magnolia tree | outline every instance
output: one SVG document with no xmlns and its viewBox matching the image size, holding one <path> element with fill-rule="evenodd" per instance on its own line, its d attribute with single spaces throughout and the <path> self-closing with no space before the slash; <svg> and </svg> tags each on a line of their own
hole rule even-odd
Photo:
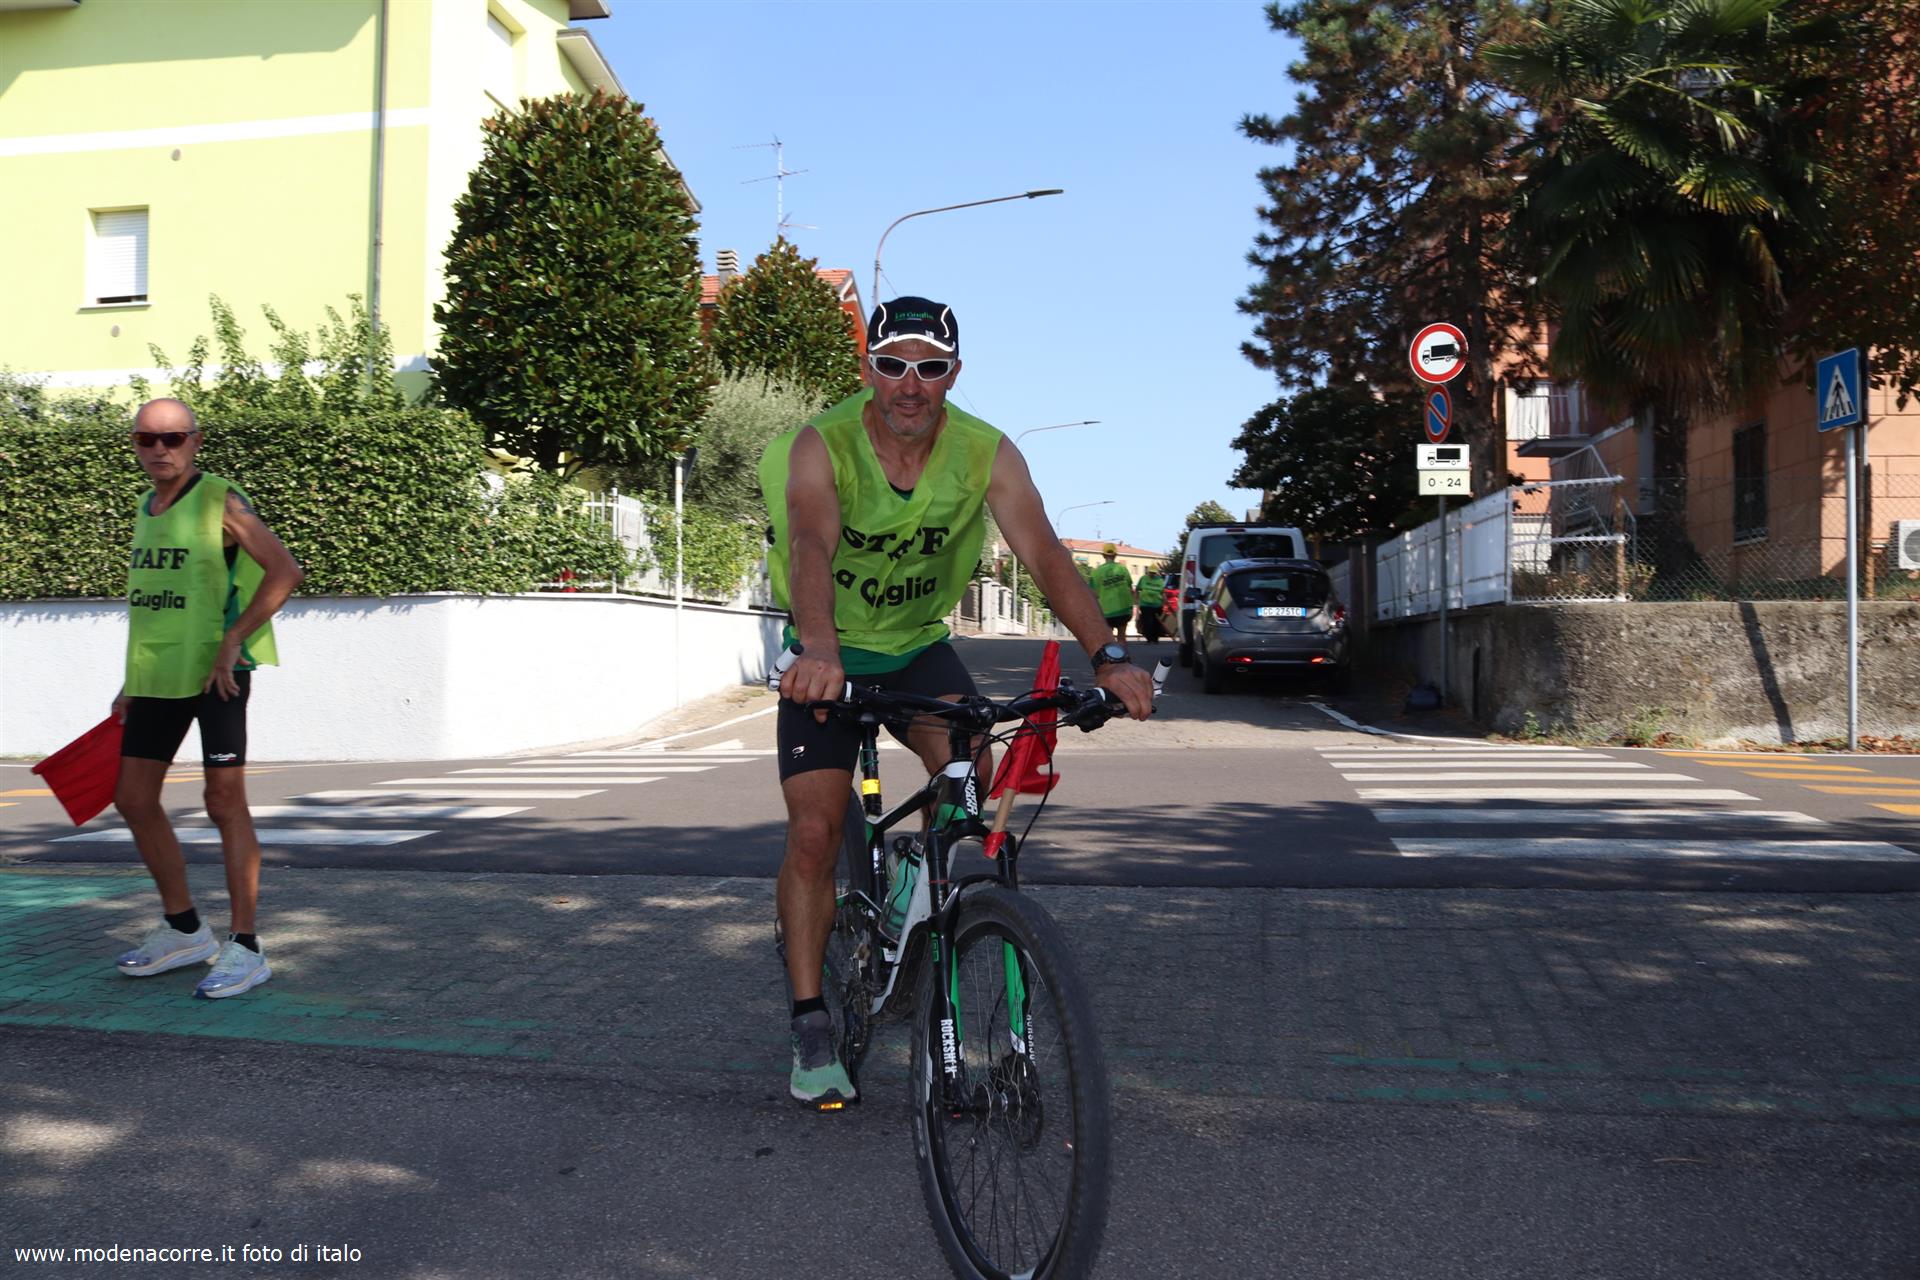
<svg viewBox="0 0 1920 1280">
<path fill-rule="evenodd" d="M 486 122 L 484 155 L 456 206 L 456 228 L 447 253 L 447 299 L 434 309 L 442 331 L 434 371 L 441 396 L 482 423 L 495 447 L 568 475 L 584 466 L 644 466 L 684 449 L 707 403 L 710 375 L 698 328 L 700 271 L 691 201 L 663 152 L 658 131 L 639 105 L 619 96 L 597 93 L 529 101 Z"/>
</svg>

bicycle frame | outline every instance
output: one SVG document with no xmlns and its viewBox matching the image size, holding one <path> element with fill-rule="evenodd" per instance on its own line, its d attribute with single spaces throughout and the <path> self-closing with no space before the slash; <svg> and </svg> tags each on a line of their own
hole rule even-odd
<svg viewBox="0 0 1920 1280">
<path fill-rule="evenodd" d="M 952 949 L 941 942 L 951 937 L 962 891 L 971 884 L 989 882 L 1017 889 L 1017 841 L 1008 839 L 995 871 L 950 880 L 950 845 L 967 836 L 987 836 L 989 829 L 981 818 L 981 798 L 972 731 L 963 726 L 948 728 L 950 763 L 909 798 L 883 814 L 878 775 L 878 716 L 862 715 L 859 787 L 866 824 L 866 847 L 874 886 L 886 885 L 885 833 L 933 805 L 934 820 L 928 827 L 921 874 L 930 894 L 926 944 L 934 967 L 935 1024 L 940 1030 L 944 1097 L 951 1102 L 960 1083 L 962 1023 Z M 1010 1031 L 1016 1051 L 1024 1053 L 1030 1038 L 1030 1015 L 1026 1007 L 1026 978 L 1013 947 L 1008 944 L 1006 975 Z M 876 998 L 876 1007 L 886 1001 L 898 976 L 909 968 L 911 935 L 916 923 L 910 914 L 903 924 L 886 991 Z M 877 916 L 885 906 L 868 898 Z"/>
</svg>

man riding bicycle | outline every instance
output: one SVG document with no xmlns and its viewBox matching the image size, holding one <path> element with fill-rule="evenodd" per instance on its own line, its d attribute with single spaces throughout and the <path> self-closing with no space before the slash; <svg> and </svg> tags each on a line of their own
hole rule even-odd
<svg viewBox="0 0 1920 1280">
<path fill-rule="evenodd" d="M 881 687 L 955 700 L 974 693 L 973 681 L 946 640 L 945 618 L 964 594 L 981 553 L 989 509 L 1008 543 L 1093 662 L 1096 680 L 1140 720 L 1152 712 L 1152 681 L 1113 640 L 1099 605 L 1052 528 L 1020 452 L 997 429 L 945 402 L 959 372 L 957 322 L 949 307 L 914 296 L 877 305 L 868 323 L 867 387 L 769 444 L 758 472 L 770 519 L 769 567 L 776 601 L 790 613 L 786 641 L 805 650 L 781 679 L 777 729 L 779 773 L 790 822 L 776 896 L 793 999 L 791 1095 L 808 1106 L 855 1099 L 855 1089 L 834 1045 L 821 989 L 823 960 L 835 910 L 834 876 L 859 740 L 858 728 L 804 705 L 838 698 L 848 677 Z M 915 723 L 901 739 L 935 774 L 948 760 L 946 731 L 936 724 Z"/>
</svg>

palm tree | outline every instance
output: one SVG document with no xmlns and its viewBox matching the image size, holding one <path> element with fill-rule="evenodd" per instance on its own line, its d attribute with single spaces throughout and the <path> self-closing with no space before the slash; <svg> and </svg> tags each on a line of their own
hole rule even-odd
<svg viewBox="0 0 1920 1280">
<path fill-rule="evenodd" d="M 1531 42 L 1488 49 L 1488 58 L 1538 110 L 1523 152 L 1510 240 L 1558 325 L 1549 358 L 1556 375 L 1581 379 L 1598 398 L 1641 412 L 1652 420 L 1661 512 L 1676 535 L 1660 540 L 1663 568 L 1686 554 L 1684 526 L 1687 419 L 1697 409 L 1725 404 L 1778 380 L 1794 266 L 1824 234 L 1826 173 L 1817 160 L 1816 115 L 1807 108 L 1821 89 L 1805 51 L 1834 36 L 1833 24 L 1789 0 L 1569 0 L 1536 26 Z"/>
</svg>

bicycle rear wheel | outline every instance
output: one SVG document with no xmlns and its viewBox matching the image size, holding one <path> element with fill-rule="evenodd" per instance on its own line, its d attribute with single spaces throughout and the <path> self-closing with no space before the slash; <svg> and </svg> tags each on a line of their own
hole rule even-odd
<svg viewBox="0 0 1920 1280">
<path fill-rule="evenodd" d="M 1079 1277 L 1089 1274 L 1104 1230 L 1108 1199 L 1109 1106 L 1107 1074 L 1086 991 L 1058 927 L 1040 907 L 1013 891 L 991 886 L 968 893 L 944 946 L 951 946 L 959 1083 L 950 1093 L 942 1071 L 943 1040 L 934 985 L 940 967 L 929 960 L 920 974 L 913 1026 L 911 1095 L 917 1161 L 928 1215 L 951 1267 L 962 1280 Z"/>
<path fill-rule="evenodd" d="M 857 1085 L 857 1073 L 871 1038 L 874 958 L 877 943 L 871 903 L 875 897 L 866 838 L 865 815 L 859 801 L 850 794 L 835 879 L 836 909 L 833 931 L 828 936 L 824 960 L 822 992 L 843 1064 Z"/>
</svg>

